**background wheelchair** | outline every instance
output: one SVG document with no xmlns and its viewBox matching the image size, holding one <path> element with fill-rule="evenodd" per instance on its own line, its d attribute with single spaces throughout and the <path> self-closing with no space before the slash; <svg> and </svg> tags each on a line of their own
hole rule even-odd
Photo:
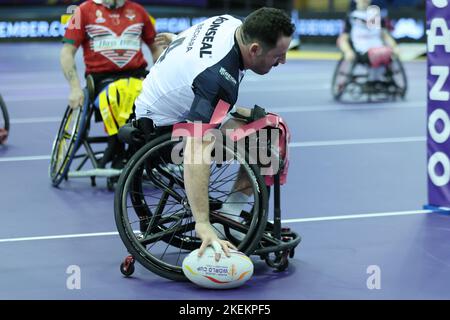
<svg viewBox="0 0 450 320">
<path fill-rule="evenodd" d="M 108 145 L 109 137 L 105 135 L 103 126 L 97 126 L 97 131 L 95 136 L 91 136 L 92 117 L 95 111 L 94 101 L 95 97 L 95 91 L 93 79 L 87 76 L 87 85 L 84 91 L 84 101 L 82 107 L 73 109 L 68 106 L 64 115 L 57 134 L 53 144 L 50 164 L 49 169 L 49 175 L 52 182 L 53 186 L 57 187 L 62 181 L 71 178 L 79 178 L 90 177 L 92 186 L 96 186 L 96 177 L 106 177 L 108 190 L 113 190 L 115 181 L 116 183 L 122 169 L 109 168 L 105 168 L 105 164 L 113 160 L 114 156 L 112 147 Z M 102 88 L 115 81 L 109 78 L 108 81 L 100 84 Z M 70 171 L 71 165 L 74 169 Z"/>
<path fill-rule="evenodd" d="M 0 96 L 0 145 L 6 142 L 6 141 L 8 137 L 10 127 L 9 120 L 8 109 L 7 111 L 6 105 L 1 95 Z"/>
<path fill-rule="evenodd" d="M 172 134 L 172 127 L 164 127 L 156 130 L 152 139 L 141 147 L 132 157 L 122 172 L 116 189 L 114 206 L 116 223 L 121 239 L 130 254 L 120 266 L 120 270 L 125 277 L 133 274 L 135 260 L 151 271 L 170 280 L 186 281 L 181 266 L 184 258 L 193 250 L 198 249 L 201 243 L 195 232 L 195 223 L 187 199 L 184 184 L 182 161 L 173 161 L 174 158 L 182 159 L 183 139 Z M 210 170 L 209 196 L 210 202 L 210 221 L 220 237 L 229 240 L 241 251 L 248 255 L 255 255 L 266 261 L 268 265 L 280 271 L 288 268 L 289 258 L 294 257 L 296 246 L 301 242 L 301 236 L 287 228 L 281 228 L 280 187 L 284 180 L 283 172 L 286 172 L 288 164 L 278 150 L 272 150 L 280 169 L 274 176 L 263 178 L 261 170 L 249 153 L 250 144 L 246 143 L 244 148 L 239 149 L 236 143 L 224 136 L 224 141 L 216 141 L 214 160 Z M 221 212 L 222 204 L 230 193 L 242 190 L 233 190 L 233 184 L 239 174 L 244 175 L 250 182 L 251 195 L 239 216 L 230 217 Z M 269 196 L 273 188 L 273 222 L 268 222 L 269 208 Z M 140 131 L 136 129 L 133 135 L 134 142 Z M 169 169 L 169 165 L 176 166 L 178 170 Z M 276 120 L 265 124 L 272 127 Z M 274 119 L 275 115 L 263 119 Z M 266 148 L 272 146 L 268 141 Z"/>
<path fill-rule="evenodd" d="M 376 81 L 370 82 L 369 77 L 372 67 L 369 61 L 365 61 L 358 55 L 356 60 L 352 62 L 348 62 L 341 58 L 337 64 L 332 79 L 332 93 L 333 97 L 336 101 L 349 102 L 358 102 L 365 101 L 369 102 L 395 100 L 398 98 L 404 99 L 407 91 L 407 78 L 401 61 L 396 57 L 392 58 L 390 63 L 385 64 L 385 72 L 383 77 L 383 81 Z"/>
</svg>

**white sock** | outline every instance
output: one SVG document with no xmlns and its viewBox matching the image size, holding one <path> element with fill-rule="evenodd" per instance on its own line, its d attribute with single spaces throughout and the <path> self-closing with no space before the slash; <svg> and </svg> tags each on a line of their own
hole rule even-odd
<svg viewBox="0 0 450 320">
<path fill-rule="evenodd" d="M 238 221 L 242 210 L 244 207 L 248 202 L 248 200 L 249 196 L 244 193 L 237 191 L 239 192 L 233 192 L 226 200 L 222 205 L 222 207 L 220 210 L 221 214 L 222 213 L 226 216 L 236 221 Z"/>
<path fill-rule="evenodd" d="M 235 221 L 240 221 L 240 214 L 245 205 L 248 203 L 249 196 L 241 192 L 233 192 L 226 200 L 222 205 L 222 208 L 218 211 L 225 216 Z M 225 239 L 225 234 L 224 229 L 222 224 L 216 223 L 212 225 L 218 231 L 220 239 Z M 230 233 L 237 239 L 243 239 L 244 236 L 245 235 L 233 229 L 230 229 Z"/>
</svg>

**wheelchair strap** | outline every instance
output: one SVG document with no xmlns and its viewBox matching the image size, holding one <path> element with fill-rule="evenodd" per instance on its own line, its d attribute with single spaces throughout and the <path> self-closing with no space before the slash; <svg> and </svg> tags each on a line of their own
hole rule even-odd
<svg viewBox="0 0 450 320">
<path fill-rule="evenodd" d="M 172 137 L 203 137 L 208 130 L 219 127 L 222 122 L 225 118 L 229 110 L 230 104 L 220 99 L 216 106 L 213 114 L 209 123 L 178 123 L 173 126 Z"/>
<path fill-rule="evenodd" d="M 99 94 L 99 106 L 101 114 L 106 130 L 107 131 L 109 135 L 113 135 L 117 133 L 117 126 L 114 121 L 110 107 L 108 101 L 107 94 L 106 90 Z"/>
<path fill-rule="evenodd" d="M 279 126 L 279 121 L 280 117 L 277 115 L 269 113 L 265 117 L 247 124 L 239 128 L 234 130 L 233 132 L 227 135 L 234 141 L 237 141 L 242 139 L 249 135 L 253 134 L 262 129 L 267 127 L 278 128 Z"/>
<path fill-rule="evenodd" d="M 123 109 L 121 109 L 120 118 L 124 120 L 124 124 L 128 119 L 133 110 L 133 106 L 134 102 L 141 91 L 142 89 L 142 80 L 134 78 L 130 78 L 129 81 L 128 86 L 128 90 L 129 94 L 128 95 L 124 95 L 125 97 L 123 100 Z M 125 91 L 125 87 L 119 87 L 119 93 L 121 93 L 121 88 L 124 92 Z"/>
<path fill-rule="evenodd" d="M 109 85 L 107 91 L 108 91 L 109 109 L 108 108 L 106 109 L 111 111 L 112 113 L 111 115 L 115 122 L 118 122 L 117 116 L 119 113 L 119 105 L 117 99 L 117 84 L 115 83 L 111 83 L 113 84 Z M 117 127 L 115 127 L 114 130 L 114 134 L 117 133 Z"/>
<path fill-rule="evenodd" d="M 202 137 L 210 129 L 217 128 L 225 118 L 231 105 L 220 99 L 208 124 L 200 123 L 178 123 L 173 126 L 172 137 Z M 249 123 L 240 128 L 233 131 L 229 136 L 233 141 L 237 141 L 256 132 L 265 127 L 278 127 L 279 123 L 279 116 L 270 113 L 258 120 Z"/>
<path fill-rule="evenodd" d="M 278 155 L 281 160 L 281 168 L 276 169 L 281 170 L 280 175 L 280 184 L 282 185 L 286 183 L 289 164 L 289 155 L 288 148 L 290 140 L 290 132 L 288 127 L 284 120 L 279 115 L 271 113 L 267 113 L 265 117 L 249 123 L 239 128 L 234 130 L 227 135 L 234 141 L 237 141 L 257 132 L 264 128 L 278 128 L 280 132 L 279 140 L 276 146 Z M 221 100 L 219 100 L 212 117 L 210 123 L 206 124 L 200 123 L 178 123 L 173 126 L 172 137 L 202 137 L 210 129 L 217 128 L 225 118 L 231 105 Z M 268 187 L 275 183 L 274 176 L 276 173 L 271 166 L 265 175 L 265 182 Z"/>
<path fill-rule="evenodd" d="M 112 83 L 104 90 L 99 94 L 98 101 L 98 106 L 108 135 L 114 135 L 118 133 L 118 128 L 122 127 L 125 124 L 133 110 L 133 104 L 142 88 L 142 80 L 134 78 L 128 79 L 121 79 Z"/>
</svg>

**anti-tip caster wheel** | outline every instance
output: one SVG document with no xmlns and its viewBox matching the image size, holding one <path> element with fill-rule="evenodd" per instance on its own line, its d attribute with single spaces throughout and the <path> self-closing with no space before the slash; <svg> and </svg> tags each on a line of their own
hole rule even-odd
<svg viewBox="0 0 450 320">
<path fill-rule="evenodd" d="M 131 255 L 127 257 L 124 262 L 121 263 L 120 268 L 121 273 L 126 277 L 129 277 L 134 273 L 135 269 L 134 262 L 135 262 L 133 257 Z"/>
</svg>

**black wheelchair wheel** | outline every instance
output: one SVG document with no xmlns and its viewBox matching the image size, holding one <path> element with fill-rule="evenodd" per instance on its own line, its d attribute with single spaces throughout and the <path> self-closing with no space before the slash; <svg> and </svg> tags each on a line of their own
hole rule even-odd
<svg viewBox="0 0 450 320">
<path fill-rule="evenodd" d="M 333 98 L 337 101 L 341 100 L 341 98 L 350 82 L 351 76 L 351 71 L 353 67 L 353 64 L 345 61 L 342 57 L 338 62 L 335 69 L 332 80 L 332 84 L 331 89 Z"/>
<path fill-rule="evenodd" d="M 1 144 L 6 141 L 7 138 L 9 134 L 10 128 L 9 116 L 7 108 L 5 103 L 1 95 L 0 96 L 0 144 Z"/>
<path fill-rule="evenodd" d="M 408 86 L 406 74 L 403 65 L 399 59 L 398 58 L 394 58 L 388 70 L 389 76 L 394 85 L 394 94 L 401 97 L 401 98 L 405 98 L 407 90 L 407 86 Z"/>
<path fill-rule="evenodd" d="M 199 247 L 201 243 L 195 232 L 195 223 L 189 207 L 184 186 L 183 165 L 172 163 L 170 155 L 174 154 L 181 155 L 182 139 L 171 140 L 171 133 L 167 133 L 148 143 L 131 158 L 120 176 L 115 195 L 115 220 L 121 238 L 129 253 L 147 269 L 165 278 L 180 281 L 186 280 L 181 267 L 184 258 L 193 250 Z M 214 227 L 222 226 L 223 233 L 218 231 L 220 238 L 230 232 L 242 235 L 236 243 L 239 250 L 249 255 L 256 249 L 264 231 L 267 219 L 267 209 L 268 203 L 266 187 L 257 167 L 235 152 L 233 145 L 224 143 L 221 147 L 229 160 L 223 163 L 213 163 L 211 167 L 209 188 L 210 206 L 210 220 Z M 245 219 L 239 217 L 231 218 L 220 213 L 221 204 L 231 192 L 233 183 L 241 167 L 250 182 L 251 197 L 243 210 L 251 211 L 251 216 Z"/>
<path fill-rule="evenodd" d="M 49 175 L 52 182 L 53 186 L 57 187 L 66 176 L 69 170 L 70 165 L 81 142 L 85 128 L 89 105 L 88 99 L 89 99 L 87 90 L 85 88 L 84 93 L 85 97 L 83 105 L 81 108 L 73 109 L 68 106 L 64 115 L 57 134 L 53 144 L 49 169 Z"/>
</svg>

